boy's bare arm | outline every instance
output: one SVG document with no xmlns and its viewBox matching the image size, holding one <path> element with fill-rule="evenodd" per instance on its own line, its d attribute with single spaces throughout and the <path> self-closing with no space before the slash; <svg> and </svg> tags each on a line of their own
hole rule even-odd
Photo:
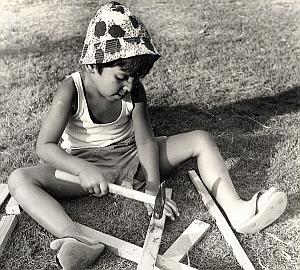
<svg viewBox="0 0 300 270">
<path fill-rule="evenodd" d="M 133 101 L 135 105 L 132 115 L 135 133 L 136 143 L 138 151 L 139 159 L 145 175 L 146 179 L 146 183 L 145 192 L 152 195 L 156 195 L 158 193 L 160 182 L 159 157 L 159 153 L 157 144 L 155 139 L 153 133 L 149 118 L 146 97 L 144 88 L 142 84 L 133 91 L 138 93 L 132 93 Z M 173 200 L 169 199 L 165 203 L 164 213 L 173 220 L 175 219 L 175 216 L 179 216 L 179 213 L 176 204 Z M 153 210 L 151 206 L 146 204 L 146 206 L 149 216 Z"/>
<path fill-rule="evenodd" d="M 74 95 L 76 92 L 75 86 L 72 78 L 67 78 L 62 84 L 59 88 L 54 98 L 51 106 L 44 120 L 38 137 L 37 144 L 37 153 L 40 158 L 55 168 L 66 171 L 75 175 L 79 175 L 81 168 L 84 168 L 86 162 L 85 161 L 69 155 L 58 145 L 59 141 L 68 121 L 71 112 L 71 108 Z"/>
<path fill-rule="evenodd" d="M 132 97 L 134 104 L 134 109 L 132 113 L 132 118 L 134 127 L 136 143 L 139 157 L 141 165 L 143 169 L 146 179 L 146 192 L 154 195 L 158 192 L 159 188 L 160 181 L 159 166 L 159 154 L 157 144 L 155 139 L 153 133 L 149 118 L 148 111 L 146 96 L 144 88 L 142 84 L 138 82 L 132 93 Z"/>
</svg>

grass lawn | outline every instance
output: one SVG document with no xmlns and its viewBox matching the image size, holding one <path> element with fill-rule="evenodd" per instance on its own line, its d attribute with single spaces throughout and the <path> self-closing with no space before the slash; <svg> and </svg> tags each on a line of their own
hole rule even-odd
<svg viewBox="0 0 300 270">
<path fill-rule="evenodd" d="M 196 129 L 204 129 L 213 134 L 230 169 L 234 184 L 242 197 L 248 199 L 258 190 L 276 186 L 288 193 L 289 201 L 288 209 L 278 221 L 261 232 L 253 235 L 236 235 L 256 269 L 287 270 L 297 269 L 296 263 L 300 261 L 300 196 L 299 192 L 300 166 L 299 150 L 300 104 L 300 61 L 299 56 L 300 32 L 297 26 L 296 6 L 300 4 L 292 0 L 212 0 L 120 1 L 133 9 L 142 19 L 153 35 L 158 48 L 163 57 L 158 61 L 150 75 L 144 81 L 149 98 L 151 119 L 156 135 L 170 135 Z M 78 62 L 88 22 L 103 1 L 39 0 L 1 0 L 0 11 L 0 182 L 5 184 L 10 173 L 16 168 L 38 164 L 39 160 L 35 153 L 35 144 L 40 126 L 58 86 L 66 75 L 81 68 Z M 161 245 L 162 254 L 190 223 L 197 218 L 212 224 L 212 228 L 206 236 L 189 254 L 191 266 L 200 269 L 240 269 L 236 260 L 201 201 L 187 174 L 187 170 L 196 168 L 194 160 L 182 165 L 167 180 L 167 185 L 173 188 L 173 198 L 178 204 L 182 216 L 174 222 L 167 221 Z M 60 201 L 74 220 L 142 247 L 149 222 L 143 204 L 110 195 L 103 198 L 88 198 Z M 22 212 L 16 229 L 0 260 L 0 269 L 57 269 L 49 245 L 54 238 L 30 218 L 26 213 Z M 134 269 L 136 265 L 106 251 L 93 269 Z"/>
</svg>

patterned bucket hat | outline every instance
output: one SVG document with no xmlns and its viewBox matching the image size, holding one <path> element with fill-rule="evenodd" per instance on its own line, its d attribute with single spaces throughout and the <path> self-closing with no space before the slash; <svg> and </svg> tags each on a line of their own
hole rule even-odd
<svg viewBox="0 0 300 270">
<path fill-rule="evenodd" d="M 122 58 L 126 58 L 139 55 L 150 54 L 156 56 L 157 60 L 160 56 L 157 51 L 152 42 L 149 33 L 141 21 L 137 17 L 133 15 L 129 9 L 117 2 L 114 1 L 101 7 L 91 21 L 88 27 L 86 36 L 80 60 L 81 64 L 86 64 L 107 63 Z"/>
</svg>

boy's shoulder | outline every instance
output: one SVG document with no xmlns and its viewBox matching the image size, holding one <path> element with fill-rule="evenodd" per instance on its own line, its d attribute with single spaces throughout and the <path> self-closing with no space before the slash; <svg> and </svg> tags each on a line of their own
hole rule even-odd
<svg viewBox="0 0 300 270">
<path fill-rule="evenodd" d="M 56 97 L 57 96 L 68 98 L 73 98 L 74 94 L 77 93 L 76 86 L 72 76 L 68 76 L 64 78 L 61 84 L 58 88 L 56 93 Z"/>
<path fill-rule="evenodd" d="M 70 90 L 72 92 L 76 90 L 76 86 L 74 81 L 73 74 L 76 74 L 74 73 L 70 75 L 65 77 L 61 84 L 60 88 L 62 88 Z M 79 75 L 76 76 L 80 76 L 79 71 L 78 73 Z"/>
</svg>

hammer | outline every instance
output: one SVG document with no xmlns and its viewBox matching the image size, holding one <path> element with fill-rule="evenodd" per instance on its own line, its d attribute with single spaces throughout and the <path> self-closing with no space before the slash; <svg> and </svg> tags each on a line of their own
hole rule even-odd
<svg viewBox="0 0 300 270">
<path fill-rule="evenodd" d="M 165 188 L 165 182 L 162 182 L 160 185 L 159 191 L 156 197 L 155 196 L 138 191 L 131 189 L 126 188 L 115 184 L 109 183 L 108 184 L 109 193 L 115 194 L 116 195 L 120 195 L 127 198 L 132 199 L 153 205 L 154 205 L 154 212 L 153 214 L 155 219 L 161 219 L 163 212 L 166 199 Z M 80 184 L 80 181 L 78 176 L 59 170 L 55 170 L 55 177 L 62 180 L 73 183 Z"/>
</svg>

